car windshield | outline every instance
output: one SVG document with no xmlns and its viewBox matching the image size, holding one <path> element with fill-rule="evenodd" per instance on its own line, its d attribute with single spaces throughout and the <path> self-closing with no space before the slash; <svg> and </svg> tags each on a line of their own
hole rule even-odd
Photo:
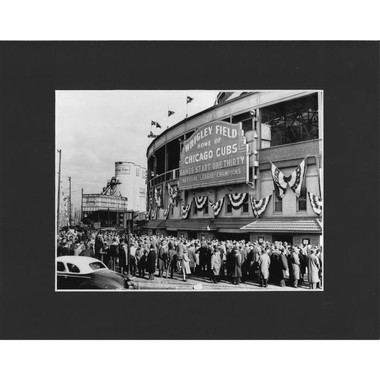
<svg viewBox="0 0 380 380">
<path fill-rule="evenodd" d="M 99 261 L 100 262 L 93 262 L 89 264 L 90 268 L 94 270 L 108 268 L 103 263 Z"/>
</svg>

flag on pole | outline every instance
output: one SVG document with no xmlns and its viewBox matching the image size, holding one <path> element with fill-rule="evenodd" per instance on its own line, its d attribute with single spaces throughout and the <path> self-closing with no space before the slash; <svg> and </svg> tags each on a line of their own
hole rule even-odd
<svg viewBox="0 0 380 380">
<path fill-rule="evenodd" d="M 307 169 L 307 165 L 306 163 L 307 155 L 304 160 L 297 167 L 292 174 L 290 179 L 289 184 L 291 188 L 295 193 L 297 197 L 300 197 L 300 195 L 306 196 L 306 185 L 305 176 Z"/>
<path fill-rule="evenodd" d="M 151 126 L 156 126 L 156 122 L 152 120 L 151 122 Z"/>
<path fill-rule="evenodd" d="M 290 177 L 286 177 L 271 161 L 271 169 L 273 181 L 274 182 L 275 192 L 277 199 L 281 200 L 284 196 Z"/>
<path fill-rule="evenodd" d="M 193 101 L 193 100 L 194 99 L 189 96 L 187 96 L 186 104 L 187 103 L 189 103 Z"/>
<path fill-rule="evenodd" d="M 169 117 L 176 112 L 168 110 L 168 117 Z"/>
<path fill-rule="evenodd" d="M 162 126 L 157 122 L 155 123 L 157 128 L 162 128 Z"/>
</svg>

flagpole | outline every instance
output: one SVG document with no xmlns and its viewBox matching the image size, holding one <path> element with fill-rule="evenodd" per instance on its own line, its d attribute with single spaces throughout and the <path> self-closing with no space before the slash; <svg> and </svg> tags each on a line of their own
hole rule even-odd
<svg viewBox="0 0 380 380">
<path fill-rule="evenodd" d="M 186 95 L 186 117 L 185 118 L 189 117 L 188 116 L 188 100 L 187 102 L 188 98 Z"/>
</svg>

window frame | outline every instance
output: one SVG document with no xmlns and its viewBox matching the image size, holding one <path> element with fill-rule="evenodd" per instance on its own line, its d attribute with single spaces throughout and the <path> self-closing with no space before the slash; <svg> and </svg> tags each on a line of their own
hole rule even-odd
<svg viewBox="0 0 380 380">
<path fill-rule="evenodd" d="M 227 215 L 232 214 L 232 208 L 233 210 L 232 203 L 230 201 L 229 197 L 227 196 L 226 195 L 225 206 L 225 214 Z M 230 208 L 230 211 L 227 209 Z"/>
<path fill-rule="evenodd" d="M 305 196 L 301 198 L 302 197 L 296 197 L 296 211 L 299 212 L 303 213 L 307 212 L 307 197 L 305 194 Z M 300 201 L 304 201 L 305 203 L 305 209 L 300 209 Z"/>
<path fill-rule="evenodd" d="M 276 214 L 282 214 L 283 212 L 283 199 L 281 199 L 281 201 L 277 199 L 275 192 L 274 190 L 273 195 L 273 213 Z M 281 211 L 277 211 L 276 208 L 276 204 L 281 204 Z"/>
</svg>

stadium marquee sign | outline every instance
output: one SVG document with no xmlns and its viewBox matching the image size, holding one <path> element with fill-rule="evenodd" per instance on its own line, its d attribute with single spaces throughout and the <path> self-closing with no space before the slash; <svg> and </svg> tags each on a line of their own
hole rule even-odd
<svg viewBox="0 0 380 380">
<path fill-rule="evenodd" d="M 214 121 L 200 128 L 188 139 L 184 141 L 181 153 L 180 165 L 179 184 L 180 190 L 217 186 L 228 184 L 243 183 L 248 180 L 248 148 L 243 131 L 240 124 L 232 124 L 220 121 Z"/>
</svg>

